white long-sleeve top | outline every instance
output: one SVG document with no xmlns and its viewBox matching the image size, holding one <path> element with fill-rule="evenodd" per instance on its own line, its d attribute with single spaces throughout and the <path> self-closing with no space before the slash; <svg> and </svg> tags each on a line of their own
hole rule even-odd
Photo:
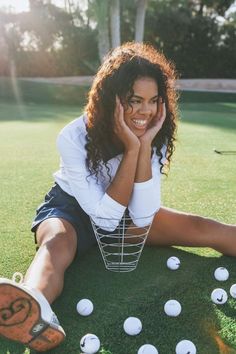
<svg viewBox="0 0 236 354">
<path fill-rule="evenodd" d="M 102 169 L 103 176 L 98 177 L 98 182 L 94 175 L 91 176 L 86 164 L 86 160 L 87 152 L 85 148 L 86 140 L 86 116 L 85 114 L 80 117 L 67 124 L 60 132 L 57 139 L 57 146 L 60 156 L 60 169 L 53 174 L 56 183 L 67 193 L 75 198 L 83 209 L 92 219 L 98 226 L 111 231 L 117 227 L 125 211 L 126 207 L 110 197 L 106 192 L 107 188 L 116 174 L 119 165 L 122 159 L 122 153 L 107 161 L 110 171 L 111 180 L 110 180 L 104 165 Z M 160 169 L 160 164 L 157 155 L 154 153 L 151 160 L 152 166 L 152 178 L 146 182 L 134 183 L 133 189 L 130 201 L 128 207 L 129 213 L 134 223 L 138 226 L 145 226 L 151 223 L 154 215 L 160 207 L 161 200 L 160 195 L 161 176 Z M 162 151 L 165 152 L 166 148 Z"/>
</svg>

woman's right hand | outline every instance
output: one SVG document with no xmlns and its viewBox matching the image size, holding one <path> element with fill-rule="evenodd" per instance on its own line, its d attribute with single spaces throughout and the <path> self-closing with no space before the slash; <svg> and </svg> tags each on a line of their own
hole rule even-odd
<svg viewBox="0 0 236 354">
<path fill-rule="evenodd" d="M 114 113 L 114 132 L 120 141 L 124 144 L 125 148 L 127 151 L 135 149 L 139 149 L 140 145 L 140 142 L 137 136 L 133 133 L 125 122 L 124 117 L 124 109 L 122 105 L 118 96 L 116 96 L 116 105 Z"/>
</svg>

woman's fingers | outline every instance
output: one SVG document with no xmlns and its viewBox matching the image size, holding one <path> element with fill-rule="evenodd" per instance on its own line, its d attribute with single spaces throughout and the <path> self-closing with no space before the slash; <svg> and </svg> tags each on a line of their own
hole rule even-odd
<svg viewBox="0 0 236 354">
<path fill-rule="evenodd" d="M 123 108 L 118 98 L 116 99 L 115 116 L 115 127 L 116 131 L 120 129 L 122 127 L 123 119 Z"/>
<path fill-rule="evenodd" d="M 124 109 L 121 103 L 119 103 L 119 121 L 122 123 L 124 123 Z"/>
<path fill-rule="evenodd" d="M 119 96 L 116 96 L 116 100 L 115 111 L 115 117 L 116 119 L 119 114 L 120 108 L 120 101 L 118 97 Z"/>
<path fill-rule="evenodd" d="M 153 121 L 154 124 L 153 125 L 159 128 L 161 128 L 166 117 L 166 107 L 164 102 L 160 102 L 160 104 L 158 106 L 158 110 L 156 116 Z"/>
<path fill-rule="evenodd" d="M 114 114 L 114 124 L 115 122 L 114 127 L 115 131 L 119 128 L 120 122 L 121 108 L 121 104 L 119 99 L 117 95 L 116 98 L 116 102 Z"/>
<path fill-rule="evenodd" d="M 166 111 L 165 103 L 162 98 L 163 97 L 159 97 L 158 102 L 158 106 L 157 115 L 158 119 L 161 119 L 163 116 L 164 115 L 165 117 Z"/>
<path fill-rule="evenodd" d="M 159 119 L 162 124 L 163 124 L 164 121 L 166 117 L 166 106 L 164 102 L 162 104 L 161 102 L 162 110 L 161 115 Z"/>
</svg>

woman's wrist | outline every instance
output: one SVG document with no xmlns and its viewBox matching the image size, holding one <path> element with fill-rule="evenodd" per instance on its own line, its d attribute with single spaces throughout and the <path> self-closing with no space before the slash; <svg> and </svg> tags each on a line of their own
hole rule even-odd
<svg viewBox="0 0 236 354">
<path fill-rule="evenodd" d="M 125 146 L 125 153 L 138 154 L 141 146 L 140 142 L 137 142 L 137 143 L 130 146 Z"/>
<path fill-rule="evenodd" d="M 144 152 L 148 153 L 150 152 L 151 154 L 152 147 L 150 142 L 141 142 L 140 147 L 140 152 Z"/>
</svg>

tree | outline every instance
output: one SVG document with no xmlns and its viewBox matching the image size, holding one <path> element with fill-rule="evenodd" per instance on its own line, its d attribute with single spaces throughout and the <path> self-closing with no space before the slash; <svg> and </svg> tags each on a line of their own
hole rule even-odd
<svg viewBox="0 0 236 354">
<path fill-rule="evenodd" d="M 98 35 L 98 50 L 100 61 L 102 62 L 104 57 L 108 52 L 110 49 L 110 42 L 109 33 L 108 20 L 109 16 L 108 5 L 109 0 L 89 0 L 88 3 L 90 6 L 90 10 L 93 14 L 97 23 Z"/>
<path fill-rule="evenodd" d="M 92 13 L 95 21 L 97 25 L 98 33 L 98 44 L 99 56 L 101 62 L 104 57 L 110 49 L 119 46 L 121 42 L 120 27 L 120 0 L 88 0 L 89 10 L 87 14 L 88 15 Z M 145 16 L 148 0 L 136 0 L 135 2 L 132 0 L 127 0 L 125 5 L 122 2 L 122 11 L 128 5 L 132 9 L 133 13 L 136 9 L 135 29 L 134 33 L 134 37 L 135 41 L 139 42 L 143 41 L 144 34 L 144 30 Z M 109 34 L 109 22 L 110 24 L 110 37 Z M 130 23 L 132 27 L 134 27 L 133 23 Z"/>
<path fill-rule="evenodd" d="M 235 77 L 235 67 L 236 57 L 235 44 L 235 27 L 232 22 L 229 27 L 224 25 L 218 19 L 219 13 L 223 14 L 226 19 L 225 12 L 228 7 L 223 7 L 222 1 L 218 0 L 214 1 L 208 0 L 179 0 L 170 0 L 162 1 L 150 0 L 147 15 L 147 20 L 149 25 L 146 30 L 146 40 L 154 45 L 165 53 L 165 55 L 175 63 L 178 71 L 182 77 L 189 78 L 197 78 L 206 77 L 211 78 L 218 77 Z M 229 7 L 233 1 L 231 1 L 227 3 Z M 202 3 L 205 7 L 200 11 Z M 210 7 L 210 1 L 213 3 Z"/>
<path fill-rule="evenodd" d="M 121 41 L 120 34 L 120 0 L 110 0 L 111 4 L 110 5 L 110 18 L 111 38 L 111 47 L 114 48 L 120 45 Z"/>
<path fill-rule="evenodd" d="M 216 16 L 218 15 L 223 17 L 226 11 L 230 6 L 230 5 L 234 3 L 234 0 L 194 0 L 193 3 L 193 5 L 195 5 L 196 10 L 198 13 L 198 14 L 202 15 L 206 14 Z"/>
<path fill-rule="evenodd" d="M 138 42 L 143 42 L 144 32 L 145 16 L 148 0 L 137 0 L 137 4 L 135 27 L 135 41 Z"/>
<path fill-rule="evenodd" d="M 145 30 L 145 40 L 151 43 L 166 54 L 168 58 L 174 61 L 182 77 L 236 77 L 236 48 L 235 44 L 236 28 L 236 15 L 227 11 L 234 0 L 124 0 L 65 0 L 66 8 L 62 9 L 53 4 L 51 0 L 30 0 L 30 11 L 18 14 L 0 12 L 0 75 L 9 75 L 11 62 L 16 68 L 17 75 L 22 76 L 89 75 L 94 74 L 103 58 L 111 48 L 119 45 L 121 41 L 144 40 L 144 24 L 145 16 L 148 24 Z M 87 8 L 85 1 L 89 2 Z"/>
</svg>

